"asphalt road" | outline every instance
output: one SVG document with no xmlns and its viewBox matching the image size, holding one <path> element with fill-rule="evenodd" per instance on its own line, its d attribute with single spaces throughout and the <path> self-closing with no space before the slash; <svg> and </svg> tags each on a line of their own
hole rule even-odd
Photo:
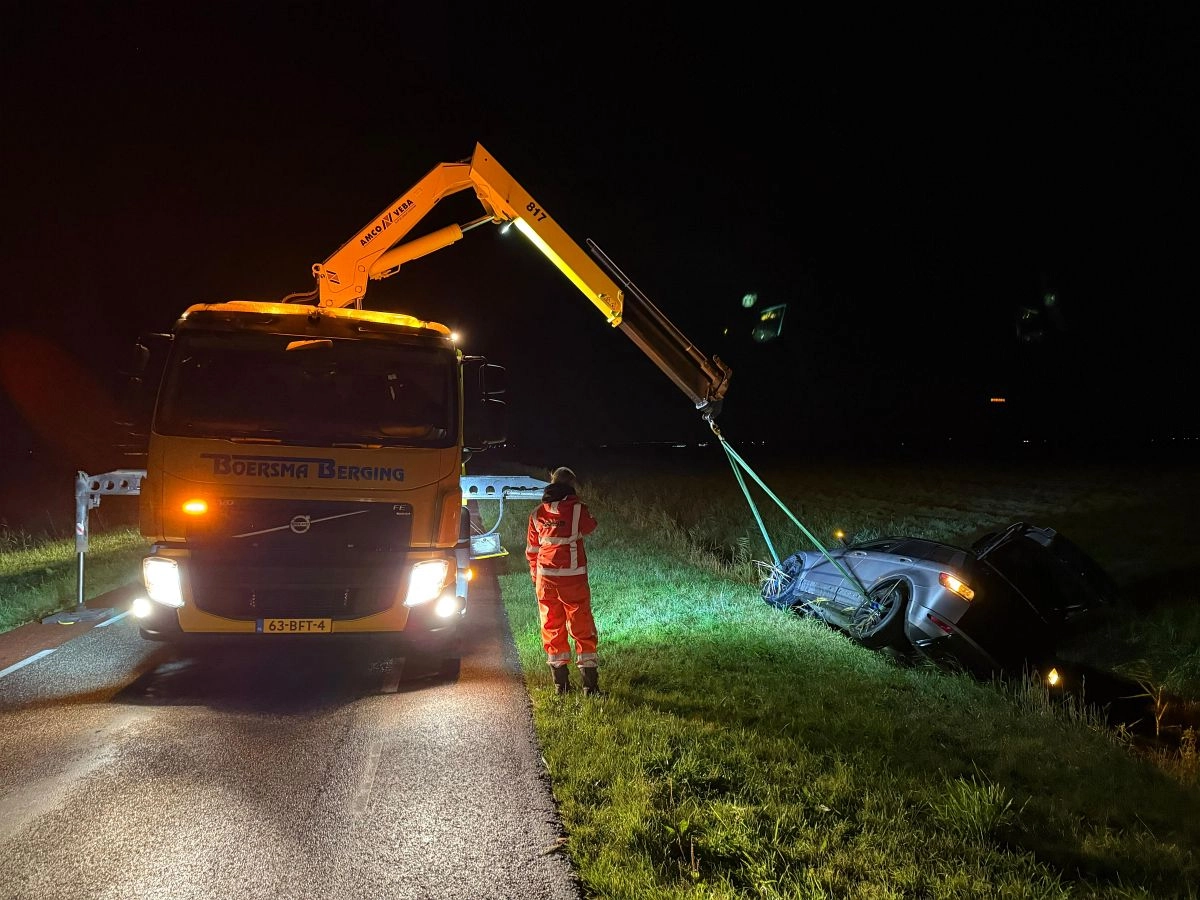
<svg viewBox="0 0 1200 900">
<path fill-rule="evenodd" d="M 0 679 L 0 898 L 156 898 L 288 898 L 489 898 L 550 900 L 581 897 L 574 871 L 561 848 L 562 829 L 533 731 L 530 706 L 494 576 L 485 564 L 472 589 L 461 676 L 454 683 L 417 679 L 401 665 L 383 666 L 360 657 L 219 651 L 197 654 L 141 640 L 130 617 L 88 630 Z"/>
</svg>

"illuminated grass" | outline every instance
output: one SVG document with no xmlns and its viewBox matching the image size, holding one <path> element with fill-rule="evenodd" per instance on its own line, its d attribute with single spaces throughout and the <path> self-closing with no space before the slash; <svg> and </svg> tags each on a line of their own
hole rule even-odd
<svg viewBox="0 0 1200 900">
<path fill-rule="evenodd" d="M 601 525 L 588 544 L 596 616 L 601 634 L 602 699 L 554 696 L 537 633 L 536 608 L 520 552 L 503 560 L 502 591 L 531 694 L 535 724 L 569 837 L 568 846 L 589 896 L 611 898 L 730 897 L 1195 897 L 1200 890 L 1200 799 L 1195 773 L 1183 778 L 1136 754 L 1089 710 L 1054 707 L 1034 690 L 1006 690 L 919 666 L 905 669 L 823 627 L 774 610 L 761 601 L 744 546 L 755 543 L 741 495 L 681 472 L 608 480 L 600 473 L 583 490 Z M 807 528 L 851 514 L 859 529 L 933 534 L 910 523 L 933 522 L 938 535 L 950 539 L 1028 515 L 1055 524 L 1081 500 L 1061 482 L 1031 503 L 1033 492 L 987 500 L 996 483 L 954 494 L 960 512 L 924 517 L 919 494 L 913 507 L 873 496 L 888 485 L 814 479 L 806 486 Z M 1081 501 L 1091 515 L 1123 504 L 1129 485 Z M 523 515 L 513 514 L 503 528 L 505 546 L 523 547 Z M 794 535 L 778 542 L 785 553 L 799 548 Z M 819 485 L 824 506 L 812 502 Z"/>
<path fill-rule="evenodd" d="M 4 530 L 0 537 L 0 633 L 77 605 L 77 559 L 74 538 L 52 539 L 32 536 L 24 532 Z M 91 534 L 85 565 L 85 600 L 131 582 L 137 576 L 141 558 L 147 553 L 147 544 L 135 528 L 119 528 L 108 532 Z"/>
</svg>

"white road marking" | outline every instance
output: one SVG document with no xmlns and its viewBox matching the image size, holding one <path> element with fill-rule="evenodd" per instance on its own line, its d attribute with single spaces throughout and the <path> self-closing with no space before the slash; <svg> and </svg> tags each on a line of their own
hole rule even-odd
<svg viewBox="0 0 1200 900">
<path fill-rule="evenodd" d="M 382 743 L 374 740 L 369 750 L 364 773 L 352 802 L 353 814 L 360 819 L 365 813 L 370 801 L 382 752 Z"/>
<path fill-rule="evenodd" d="M 116 622 L 129 615 L 129 610 L 109 618 L 97 624 L 95 627 L 99 628 L 102 627 L 106 627 Z"/>
<path fill-rule="evenodd" d="M 0 678 L 18 670 L 31 663 L 53 652 L 56 648 L 50 648 L 37 653 L 0 671 Z"/>
</svg>

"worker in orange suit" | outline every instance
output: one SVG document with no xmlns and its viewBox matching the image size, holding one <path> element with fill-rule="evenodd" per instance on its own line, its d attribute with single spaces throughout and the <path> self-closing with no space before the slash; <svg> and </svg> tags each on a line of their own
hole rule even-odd
<svg viewBox="0 0 1200 900">
<path fill-rule="evenodd" d="M 592 612 L 586 555 L 583 538 L 595 530 L 597 523 L 578 494 L 578 481 L 572 469 L 561 467 L 553 472 L 538 507 L 531 513 L 528 524 L 526 554 L 538 602 L 542 642 L 553 674 L 556 694 L 566 694 L 571 688 L 569 674 L 571 659 L 570 641 L 574 641 L 575 665 L 579 668 L 584 695 L 599 695 L 597 667 L 597 631 Z"/>
</svg>

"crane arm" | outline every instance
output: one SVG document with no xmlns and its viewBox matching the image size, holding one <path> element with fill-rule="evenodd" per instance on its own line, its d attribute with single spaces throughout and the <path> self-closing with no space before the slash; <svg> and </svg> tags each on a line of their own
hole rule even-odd
<svg viewBox="0 0 1200 900">
<path fill-rule="evenodd" d="M 327 260 L 313 266 L 319 307 L 361 306 L 368 280 L 385 278 L 395 273 L 403 264 L 461 240 L 465 232 L 483 224 L 512 225 L 525 235 L 596 307 L 613 327 L 620 328 L 690 399 L 709 421 L 718 413 L 732 371 L 716 357 L 706 358 L 592 242 L 588 242 L 591 255 L 572 239 L 547 212 L 479 143 L 469 161 L 439 164 L 406 193 L 395 200 Z M 471 187 L 487 215 L 461 226 L 456 223 L 402 244 L 404 238 L 442 199 Z"/>
</svg>

